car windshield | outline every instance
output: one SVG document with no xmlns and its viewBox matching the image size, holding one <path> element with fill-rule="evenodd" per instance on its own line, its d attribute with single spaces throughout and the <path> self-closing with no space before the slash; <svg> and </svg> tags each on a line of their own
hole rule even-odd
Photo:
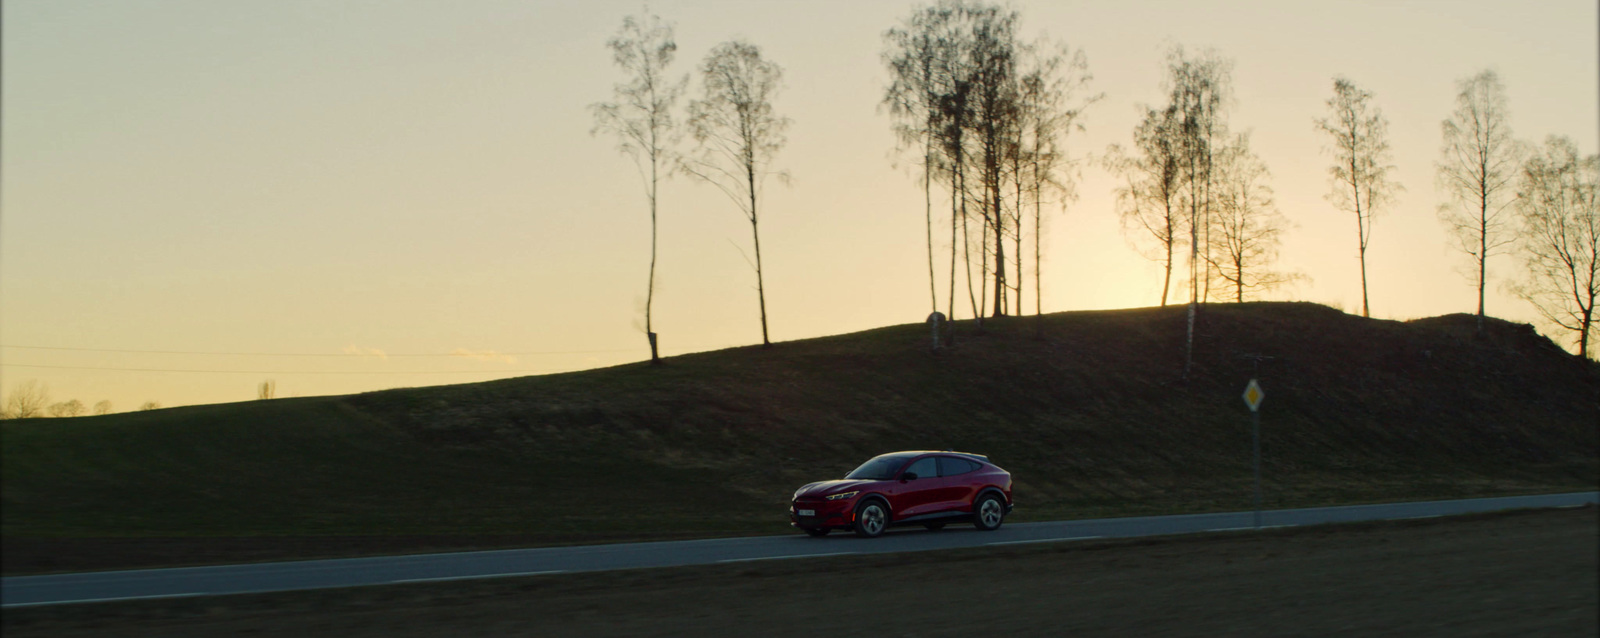
<svg viewBox="0 0 1600 638">
<path fill-rule="evenodd" d="M 902 454 L 889 454 L 872 458 L 845 476 L 846 479 L 866 480 L 890 480 L 910 456 Z"/>
</svg>

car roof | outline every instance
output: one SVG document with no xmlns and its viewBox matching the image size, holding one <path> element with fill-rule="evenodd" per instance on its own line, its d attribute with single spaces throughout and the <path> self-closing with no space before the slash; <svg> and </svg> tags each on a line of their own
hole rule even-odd
<svg viewBox="0 0 1600 638">
<path fill-rule="evenodd" d="M 881 455 L 879 456 L 907 456 L 937 454 L 963 457 L 987 463 L 991 463 L 987 456 L 973 453 L 959 452 L 951 450 L 918 450 L 916 451 L 904 451 Z"/>
</svg>

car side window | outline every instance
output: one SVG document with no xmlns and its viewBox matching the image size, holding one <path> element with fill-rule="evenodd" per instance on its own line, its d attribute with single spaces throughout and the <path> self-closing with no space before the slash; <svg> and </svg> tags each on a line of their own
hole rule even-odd
<svg viewBox="0 0 1600 638">
<path fill-rule="evenodd" d="M 927 457 L 916 461 L 909 467 L 907 468 L 906 472 L 915 473 L 919 479 L 926 478 L 933 478 L 939 476 L 936 464 L 936 457 Z"/>
<path fill-rule="evenodd" d="M 939 457 L 940 473 L 941 476 L 951 476 L 973 472 L 976 468 L 976 464 L 964 459 L 953 457 Z"/>
</svg>

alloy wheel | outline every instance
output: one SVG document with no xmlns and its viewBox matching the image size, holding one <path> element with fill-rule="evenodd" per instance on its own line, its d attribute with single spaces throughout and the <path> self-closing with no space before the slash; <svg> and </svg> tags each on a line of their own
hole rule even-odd
<svg viewBox="0 0 1600 638">
<path fill-rule="evenodd" d="M 991 529 L 998 527 L 1001 523 L 1003 519 L 1003 508 L 998 500 L 993 498 L 986 498 L 980 509 L 980 517 L 984 528 Z"/>
<path fill-rule="evenodd" d="M 882 506 L 874 502 L 864 506 L 860 512 L 858 525 L 863 536 L 873 537 L 882 533 L 886 525 L 886 514 Z"/>
</svg>

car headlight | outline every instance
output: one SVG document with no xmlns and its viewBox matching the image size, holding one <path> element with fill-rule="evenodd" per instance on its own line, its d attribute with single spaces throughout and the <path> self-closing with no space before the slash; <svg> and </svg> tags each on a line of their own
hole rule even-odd
<svg viewBox="0 0 1600 638">
<path fill-rule="evenodd" d="M 831 495 L 825 497 L 826 500 L 833 501 L 847 499 L 853 497 L 859 493 L 858 491 L 851 491 L 847 492 L 844 492 Z"/>
</svg>

